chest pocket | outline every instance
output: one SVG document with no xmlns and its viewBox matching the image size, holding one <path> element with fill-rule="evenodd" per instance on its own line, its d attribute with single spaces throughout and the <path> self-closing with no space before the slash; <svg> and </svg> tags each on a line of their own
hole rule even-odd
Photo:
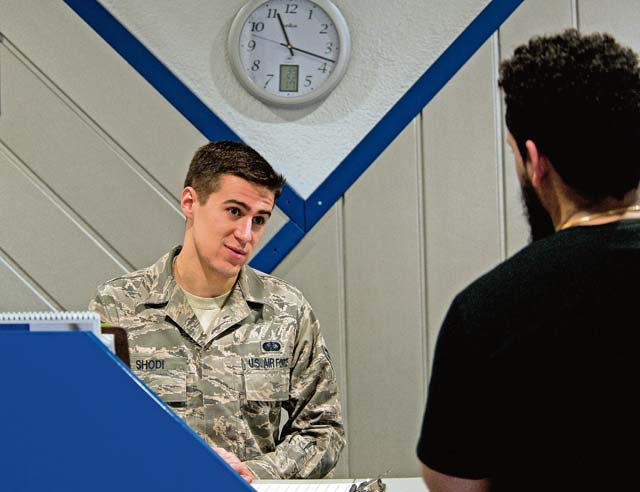
<svg viewBox="0 0 640 492">
<path fill-rule="evenodd" d="M 131 361 L 131 367 L 139 378 L 155 393 L 165 402 L 174 406 L 180 407 L 186 405 L 187 395 L 186 391 L 187 373 L 187 361 L 183 358 L 158 358 L 139 356 L 132 356 Z"/>
<path fill-rule="evenodd" d="M 244 364 L 244 373 L 245 393 L 247 401 L 284 401 L 289 399 L 290 387 L 289 357 L 279 357 L 281 358 L 271 360 L 268 358 L 255 358 L 245 359 Z"/>
</svg>

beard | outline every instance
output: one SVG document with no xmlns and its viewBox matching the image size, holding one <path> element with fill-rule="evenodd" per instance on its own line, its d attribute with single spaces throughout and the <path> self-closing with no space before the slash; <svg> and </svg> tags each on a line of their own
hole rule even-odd
<svg viewBox="0 0 640 492">
<path fill-rule="evenodd" d="M 549 214 L 542 204 L 535 191 L 528 177 L 527 176 L 524 183 L 521 187 L 521 196 L 524 209 L 530 228 L 530 241 L 533 242 L 545 238 L 555 233 L 555 228 L 553 223 Z"/>
</svg>

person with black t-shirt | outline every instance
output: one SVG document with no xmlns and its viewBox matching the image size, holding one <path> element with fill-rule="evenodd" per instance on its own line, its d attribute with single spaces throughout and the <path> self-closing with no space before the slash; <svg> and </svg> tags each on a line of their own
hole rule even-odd
<svg viewBox="0 0 640 492">
<path fill-rule="evenodd" d="M 640 297 L 640 205 L 637 198 L 640 175 L 640 71 L 637 55 L 605 34 L 583 35 L 572 29 L 558 35 L 534 38 L 515 50 L 513 57 L 502 64 L 499 84 L 505 94 L 508 141 L 513 152 L 531 229 L 532 243 L 470 285 L 454 298 L 439 334 L 421 435 L 416 450 L 429 491 L 571 491 L 635 489 L 638 478 L 635 451 L 640 441 L 640 405 L 636 394 L 640 378 L 640 326 L 635 317 Z"/>
</svg>

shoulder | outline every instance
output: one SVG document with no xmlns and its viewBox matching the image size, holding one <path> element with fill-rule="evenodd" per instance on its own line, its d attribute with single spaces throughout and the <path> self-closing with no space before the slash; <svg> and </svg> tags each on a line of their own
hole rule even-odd
<svg viewBox="0 0 640 492">
<path fill-rule="evenodd" d="M 572 253 L 566 246 L 566 237 L 560 234 L 554 234 L 547 238 L 539 240 L 526 246 L 516 253 L 473 281 L 461 292 L 461 296 L 469 296 L 473 297 L 477 294 L 485 294 L 489 291 L 494 294 L 514 294 L 514 289 L 533 285 L 543 280 L 548 281 L 548 274 L 558 271 L 558 265 L 562 265 L 571 260 Z"/>
<path fill-rule="evenodd" d="M 158 276 L 158 275 L 153 265 L 145 268 L 122 275 L 111 279 L 98 286 L 98 296 L 103 297 L 109 297 L 120 300 L 129 299 L 131 303 L 141 299 L 146 298 L 151 290 L 151 288 Z"/>
<path fill-rule="evenodd" d="M 532 243 L 474 280 L 454 298 L 449 311 L 454 321 L 464 327 L 464 331 L 469 334 L 479 331 L 486 334 L 486 330 L 498 332 L 504 329 L 511 329 L 515 321 L 532 314 L 532 302 L 539 303 L 543 299 L 547 299 L 550 285 L 561 285 L 568 265 L 577 260 L 571 257 L 572 253 L 566 244 L 566 239 L 555 233 L 549 237 Z"/>
<path fill-rule="evenodd" d="M 262 294 L 265 302 L 270 303 L 274 301 L 284 302 L 299 305 L 306 304 L 307 302 L 301 290 L 289 282 L 281 278 L 250 268 L 249 271 L 260 286 L 262 290 Z"/>
<path fill-rule="evenodd" d="M 301 291 L 289 282 L 276 276 L 264 273 L 248 267 L 240 285 L 246 299 L 269 307 L 274 314 L 294 318 L 306 324 L 315 324 L 317 320 L 311 306 Z"/>
<path fill-rule="evenodd" d="M 640 250 L 640 220 L 627 223 L 615 223 L 571 228 L 557 232 L 546 238 L 533 242 L 470 284 L 461 294 L 466 299 L 476 299 L 480 301 L 489 297 L 512 302 L 523 299 L 529 302 L 529 309 L 533 308 L 533 301 L 543 308 L 551 299 L 566 298 L 572 295 L 568 290 L 569 286 L 580 288 L 587 287 L 594 288 L 601 280 L 594 274 L 609 271 L 612 264 L 629 265 L 629 256 L 619 255 L 619 251 L 631 251 L 636 252 Z"/>
</svg>

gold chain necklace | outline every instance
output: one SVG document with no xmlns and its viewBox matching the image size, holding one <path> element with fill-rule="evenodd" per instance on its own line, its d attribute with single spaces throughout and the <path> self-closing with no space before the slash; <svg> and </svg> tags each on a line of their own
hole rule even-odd
<svg viewBox="0 0 640 492">
<path fill-rule="evenodd" d="M 629 212 L 635 212 L 640 211 L 640 202 L 629 206 L 613 209 L 602 212 L 592 214 L 582 217 L 576 219 L 570 218 L 557 229 L 562 230 L 573 226 L 589 222 L 595 219 L 603 217 L 619 215 L 623 215 Z"/>
</svg>

